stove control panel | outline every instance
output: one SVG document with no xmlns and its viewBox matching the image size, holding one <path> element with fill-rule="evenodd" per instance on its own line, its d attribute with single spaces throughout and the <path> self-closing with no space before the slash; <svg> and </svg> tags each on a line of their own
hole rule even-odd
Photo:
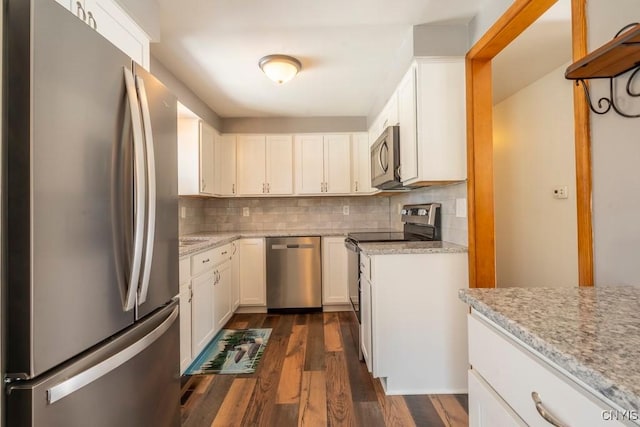
<svg viewBox="0 0 640 427">
<path fill-rule="evenodd" d="M 437 203 L 432 203 L 430 204 L 404 205 L 401 211 L 402 221 L 405 223 L 427 225 L 435 226 L 441 204 Z"/>
</svg>

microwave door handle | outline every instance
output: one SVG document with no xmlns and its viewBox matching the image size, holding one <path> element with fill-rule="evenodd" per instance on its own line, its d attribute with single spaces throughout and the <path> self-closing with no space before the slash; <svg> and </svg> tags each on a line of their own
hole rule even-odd
<svg viewBox="0 0 640 427">
<path fill-rule="evenodd" d="M 388 169 L 388 146 L 386 141 L 380 146 L 380 150 L 378 154 L 378 158 L 379 164 L 383 171 L 384 172 L 386 173 Z M 383 151 L 385 154 L 385 160 L 383 163 Z"/>
</svg>

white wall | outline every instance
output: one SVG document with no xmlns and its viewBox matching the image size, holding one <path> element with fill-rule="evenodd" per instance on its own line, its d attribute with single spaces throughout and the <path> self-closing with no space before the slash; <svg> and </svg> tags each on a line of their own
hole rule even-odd
<svg viewBox="0 0 640 427">
<path fill-rule="evenodd" d="M 494 174 L 495 208 L 496 271 L 497 286 L 578 286 L 576 198 L 572 83 L 563 78 L 567 63 L 554 70 L 500 103 L 494 107 Z M 560 185 L 568 187 L 569 199 L 553 199 L 552 194 L 553 188 Z"/>
<path fill-rule="evenodd" d="M 640 213 L 640 118 L 631 119 L 621 117 L 612 111 L 603 116 L 591 114 L 592 143 L 593 192 L 594 260 L 595 285 L 635 284 L 640 286 Z M 631 22 L 637 22 L 640 15 L 640 3 L 636 0 L 588 0 L 588 48 L 591 52 L 611 39 L 620 28 Z M 592 81 L 592 86 L 597 94 L 605 94 L 603 90 L 608 84 L 604 81 Z M 640 102 L 630 102 L 635 113 L 640 113 Z M 621 86 L 626 85 L 626 79 L 620 78 Z M 628 100 L 624 95 L 621 99 Z"/>
</svg>

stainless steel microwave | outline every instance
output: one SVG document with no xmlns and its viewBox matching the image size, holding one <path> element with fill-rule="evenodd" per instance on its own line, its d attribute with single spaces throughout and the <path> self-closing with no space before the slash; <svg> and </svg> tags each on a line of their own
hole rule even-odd
<svg viewBox="0 0 640 427">
<path fill-rule="evenodd" d="M 371 171 L 372 187 L 385 190 L 402 188 L 402 184 L 399 173 L 400 165 L 399 126 L 388 126 L 371 147 Z"/>
</svg>

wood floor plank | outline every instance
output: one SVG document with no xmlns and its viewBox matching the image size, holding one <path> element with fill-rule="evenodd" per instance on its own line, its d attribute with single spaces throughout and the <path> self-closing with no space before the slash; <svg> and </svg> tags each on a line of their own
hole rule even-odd
<svg viewBox="0 0 640 427">
<path fill-rule="evenodd" d="M 294 325 L 290 336 L 277 391 L 276 404 L 299 404 L 302 375 L 305 361 L 305 355 L 307 336 L 307 325 Z"/>
<path fill-rule="evenodd" d="M 379 380 L 375 380 L 374 385 L 386 426 L 392 426 L 415 427 L 416 424 L 405 401 L 402 396 L 386 396 Z"/>
<path fill-rule="evenodd" d="M 343 342 L 343 348 L 347 365 L 352 396 L 354 402 L 369 401 L 377 401 L 377 397 L 373 384 L 373 378 L 366 368 L 366 364 L 358 359 L 358 348 L 352 335 L 352 329 L 353 323 L 357 323 L 353 317 L 353 313 L 349 312 L 339 312 L 340 325 L 340 329 Z"/>
<path fill-rule="evenodd" d="M 201 376 L 204 378 L 208 377 L 212 379 L 209 384 L 208 389 L 201 394 L 194 396 L 193 406 L 189 412 L 183 410 L 183 420 L 182 425 L 185 427 L 196 427 L 209 426 L 216 416 L 234 380 L 234 375 L 216 375 L 212 376 Z"/>
<path fill-rule="evenodd" d="M 246 412 L 243 422 L 244 425 L 255 426 L 268 426 L 271 420 L 272 414 L 274 408 L 277 389 L 285 355 L 289 337 L 285 336 L 273 335 L 270 338 L 266 349 L 259 366 L 254 375 L 257 379 L 256 386 Z"/>
<path fill-rule="evenodd" d="M 298 417 L 298 404 L 276 404 L 274 407 L 271 423 L 270 422 L 269 426 L 280 426 L 284 427 L 289 426 L 296 426 Z"/>
<path fill-rule="evenodd" d="M 440 427 L 444 427 L 445 425 L 431 401 L 427 395 L 413 395 L 409 396 L 404 396 L 405 401 L 414 420 L 417 426 Z"/>
<path fill-rule="evenodd" d="M 351 393 L 345 358 L 343 352 L 328 352 L 326 355 L 326 381 L 327 403 L 327 413 L 328 425 L 333 426 L 355 426 L 355 419 L 353 407 L 353 401 Z"/>
<path fill-rule="evenodd" d="M 458 400 L 452 395 L 430 395 L 429 397 L 440 417 L 443 421 L 446 427 L 464 427 L 468 426 L 468 415 Z"/>
<path fill-rule="evenodd" d="M 323 371 L 305 371 L 302 376 L 301 393 L 298 414 L 298 426 L 303 427 L 325 427 L 327 423 L 326 377 Z"/>
<path fill-rule="evenodd" d="M 323 313 L 313 313 L 308 315 L 308 330 L 307 345 L 305 357 L 305 362 L 304 371 L 323 371 L 325 368 L 324 327 Z"/>
<path fill-rule="evenodd" d="M 246 409 L 248 405 L 256 384 L 256 379 L 243 378 L 239 378 L 234 380 L 221 406 L 215 419 L 211 425 L 213 427 L 223 427 L 240 426 Z"/>
<path fill-rule="evenodd" d="M 454 395 L 461 405 L 467 414 L 468 414 L 468 394 L 456 394 Z"/>
<path fill-rule="evenodd" d="M 361 426 L 372 427 L 385 426 L 384 418 L 380 406 L 377 401 L 367 401 L 365 402 L 354 402 L 354 409 L 356 420 L 356 425 Z"/>
<path fill-rule="evenodd" d="M 328 313 L 324 313 L 324 334 L 325 352 L 339 352 L 343 350 L 341 334 L 340 333 L 340 326 L 338 314 L 334 312 L 330 312 Z"/>
</svg>

